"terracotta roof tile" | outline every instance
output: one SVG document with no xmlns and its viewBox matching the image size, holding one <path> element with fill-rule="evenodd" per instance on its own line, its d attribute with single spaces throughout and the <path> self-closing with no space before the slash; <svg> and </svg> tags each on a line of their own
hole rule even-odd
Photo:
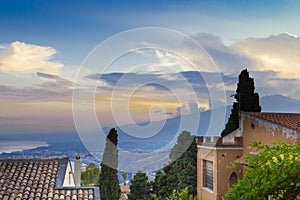
<svg viewBox="0 0 300 200">
<path fill-rule="evenodd" d="M 300 114 L 292 113 L 273 113 L 255 112 L 251 112 L 250 115 L 273 123 L 278 124 L 287 128 L 292 129 L 298 131 L 300 131 Z"/>
<path fill-rule="evenodd" d="M 65 188 L 60 185 L 63 181 L 59 175 L 61 169 L 67 166 L 62 164 L 69 160 L 66 158 L 53 158 L 49 159 L 0 159 L 0 199 L 6 200 L 15 199 L 46 200 L 51 199 L 74 200 L 80 199 L 89 200 L 100 199 L 98 192 L 95 188 L 75 187 L 71 187 Z"/>
<path fill-rule="evenodd" d="M 128 193 L 129 194 L 130 193 L 130 189 L 129 185 L 121 185 L 120 188 L 121 189 L 121 193 Z"/>
</svg>

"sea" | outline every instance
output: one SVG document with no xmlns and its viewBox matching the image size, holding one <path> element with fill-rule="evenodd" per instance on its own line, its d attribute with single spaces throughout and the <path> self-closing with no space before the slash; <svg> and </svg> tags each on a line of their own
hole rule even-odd
<svg viewBox="0 0 300 200">
<path fill-rule="evenodd" d="M 34 149 L 40 147 L 47 147 L 49 146 L 46 142 L 42 141 L 0 141 L 0 154 L 5 153 L 9 153 L 26 150 L 30 149 Z"/>
</svg>

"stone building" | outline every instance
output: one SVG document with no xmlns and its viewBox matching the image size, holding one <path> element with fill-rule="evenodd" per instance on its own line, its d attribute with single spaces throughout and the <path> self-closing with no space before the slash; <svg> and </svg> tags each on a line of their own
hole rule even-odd
<svg viewBox="0 0 300 200">
<path fill-rule="evenodd" d="M 254 155 L 259 153 L 249 146 L 255 142 L 260 142 L 265 145 L 271 145 L 275 142 L 288 142 L 293 143 L 300 142 L 300 114 L 276 113 L 267 113 L 241 112 L 240 123 L 239 128 L 223 138 L 214 136 L 212 137 L 197 137 L 197 146 L 198 150 L 197 161 L 197 184 L 198 200 L 221 200 L 223 195 L 227 192 L 230 187 L 234 183 L 240 178 L 242 178 L 246 168 L 242 165 L 238 165 L 238 167 L 233 169 L 228 169 L 232 162 L 242 162 L 243 155 Z"/>
</svg>

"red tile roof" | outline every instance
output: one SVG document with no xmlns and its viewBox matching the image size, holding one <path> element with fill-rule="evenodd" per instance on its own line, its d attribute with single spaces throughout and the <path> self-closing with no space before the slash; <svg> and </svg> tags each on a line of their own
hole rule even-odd
<svg viewBox="0 0 300 200">
<path fill-rule="evenodd" d="M 255 112 L 251 112 L 250 115 L 254 117 L 268 121 L 273 123 L 278 124 L 284 127 L 295 130 L 298 132 L 300 131 L 300 114 L 290 113 L 273 113 Z"/>
<path fill-rule="evenodd" d="M 18 200 L 24 199 L 41 200 L 60 199 L 65 200 L 70 199 L 68 200 L 83 199 L 88 200 L 101 199 L 94 197 L 99 196 L 99 191 L 94 188 L 72 187 L 64 187 L 62 185 L 66 169 L 66 163 L 69 162 L 68 158 L 53 158 L 49 159 L 0 159 L 0 199 L 7 200 L 13 199 Z"/>
<path fill-rule="evenodd" d="M 128 193 L 129 195 L 130 191 L 130 186 L 128 185 L 121 185 L 120 188 L 122 193 Z"/>
</svg>

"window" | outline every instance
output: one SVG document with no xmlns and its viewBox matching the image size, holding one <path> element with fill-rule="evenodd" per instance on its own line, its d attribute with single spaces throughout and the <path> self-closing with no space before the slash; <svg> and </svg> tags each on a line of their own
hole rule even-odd
<svg viewBox="0 0 300 200">
<path fill-rule="evenodd" d="M 237 174 L 234 172 L 233 172 L 230 177 L 229 182 L 230 187 L 237 182 L 238 178 Z"/>
<path fill-rule="evenodd" d="M 211 161 L 203 160 L 203 172 L 204 178 L 203 182 L 204 182 L 203 186 L 208 188 L 212 190 L 213 190 L 213 162 Z"/>
</svg>

